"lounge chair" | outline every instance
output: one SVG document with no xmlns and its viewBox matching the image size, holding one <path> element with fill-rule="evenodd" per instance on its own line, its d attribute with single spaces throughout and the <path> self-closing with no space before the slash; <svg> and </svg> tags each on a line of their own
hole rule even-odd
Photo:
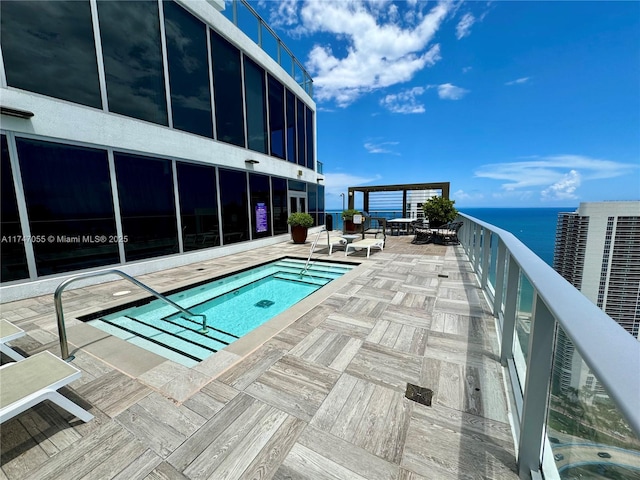
<svg viewBox="0 0 640 480">
<path fill-rule="evenodd" d="M 1 318 L 0 323 L 0 351 L 15 361 L 19 361 L 25 358 L 24 357 L 6 344 L 25 335 L 24 330 Z"/>
<path fill-rule="evenodd" d="M 345 256 L 348 256 L 350 250 L 354 250 L 367 249 L 367 258 L 369 258 L 371 248 L 376 248 L 382 251 L 384 247 L 384 239 L 364 239 L 362 240 L 353 242 L 346 245 L 345 250 Z"/>
<path fill-rule="evenodd" d="M 78 369 L 47 351 L 44 351 L 19 361 L 5 364 L 0 367 L 0 383 L 3 387 L 0 391 L 0 423 L 10 419 L 45 400 L 49 400 L 85 422 L 92 420 L 94 416 L 56 391 L 57 390 L 80 377 L 82 372 Z"/>
<path fill-rule="evenodd" d="M 456 245 L 460 243 L 458 237 L 458 231 L 462 226 L 464 222 L 452 222 L 432 231 L 435 239 L 435 243 L 446 245 Z"/>
</svg>

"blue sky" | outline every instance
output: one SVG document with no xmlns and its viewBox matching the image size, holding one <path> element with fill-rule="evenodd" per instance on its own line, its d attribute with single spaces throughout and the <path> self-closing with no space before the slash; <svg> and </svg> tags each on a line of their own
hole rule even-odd
<svg viewBox="0 0 640 480">
<path fill-rule="evenodd" d="M 317 157 L 324 165 L 327 209 L 342 208 L 341 194 L 350 186 L 450 181 L 452 197 L 458 207 L 550 207 L 577 206 L 580 201 L 640 200 L 640 2 L 517 1 L 465 2 L 310 0 L 261 1 L 252 3 L 312 75 L 317 106 Z"/>
</svg>

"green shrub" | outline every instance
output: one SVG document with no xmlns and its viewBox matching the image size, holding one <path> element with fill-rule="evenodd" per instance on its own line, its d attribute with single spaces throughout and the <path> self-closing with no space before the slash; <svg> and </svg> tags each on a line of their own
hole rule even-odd
<svg viewBox="0 0 640 480">
<path fill-rule="evenodd" d="M 308 228 L 314 225 L 314 220 L 313 218 L 309 213 L 297 212 L 291 214 L 288 218 L 287 223 L 292 226 L 300 226 Z"/>
<path fill-rule="evenodd" d="M 458 213 L 457 209 L 454 207 L 455 201 L 439 196 L 435 196 L 424 202 L 423 207 L 425 217 L 428 218 L 430 227 L 438 227 L 452 221 L 457 217 Z"/>
<path fill-rule="evenodd" d="M 361 214 L 361 211 L 360 211 L 356 209 L 347 209 L 342 211 L 342 219 L 345 220 L 352 220 L 354 215 Z"/>
</svg>

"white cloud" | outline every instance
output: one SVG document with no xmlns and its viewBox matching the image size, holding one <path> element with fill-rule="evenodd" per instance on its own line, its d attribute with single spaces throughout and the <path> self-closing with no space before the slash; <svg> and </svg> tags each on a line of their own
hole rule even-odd
<svg viewBox="0 0 640 480">
<path fill-rule="evenodd" d="M 452 7 L 450 2 L 439 3 L 425 14 L 420 11 L 422 4 L 402 3 L 403 12 L 400 16 L 396 4 L 390 5 L 388 1 L 367 2 L 360 0 L 305 1 L 300 11 L 299 17 L 307 33 L 326 33 L 342 42 L 334 42 L 335 49 L 329 44 L 316 44 L 309 54 L 307 67 L 314 77 L 314 96 L 318 101 L 333 100 L 340 106 L 347 106 L 364 93 L 411 80 L 417 72 L 436 63 L 440 58 L 440 45 L 430 43 Z"/>
<path fill-rule="evenodd" d="M 542 187 L 541 194 L 544 199 L 559 199 L 578 198 L 576 192 L 582 182 L 597 179 L 612 178 L 624 175 L 640 167 L 636 165 L 598 159 L 577 155 L 557 155 L 545 157 L 535 157 L 531 160 L 498 164 L 490 164 L 482 166 L 474 173 L 476 177 L 505 181 L 502 185 L 502 189 L 507 192 L 520 191 L 534 187 Z"/>
<path fill-rule="evenodd" d="M 400 155 L 386 147 L 400 144 L 397 142 L 383 142 L 379 143 L 367 142 L 364 145 L 365 149 L 370 153 L 379 154 L 387 154 Z"/>
<path fill-rule="evenodd" d="M 576 189 L 581 185 L 581 175 L 575 170 L 571 170 L 569 173 L 565 174 L 562 179 L 542 191 L 541 196 L 543 200 L 561 200 L 576 199 L 579 197 L 575 193 Z"/>
<path fill-rule="evenodd" d="M 380 101 L 380 105 L 386 108 L 393 113 L 411 114 L 418 113 L 424 113 L 425 109 L 424 105 L 418 101 L 417 97 L 421 95 L 425 92 L 425 88 L 421 87 L 415 87 L 396 94 L 391 94 L 387 95 Z"/>
<path fill-rule="evenodd" d="M 474 16 L 470 13 L 466 13 L 459 22 L 456 27 L 456 35 L 457 39 L 461 39 L 469 35 L 470 35 L 470 31 L 472 26 L 476 20 Z"/>
<path fill-rule="evenodd" d="M 438 85 L 438 94 L 441 99 L 455 100 L 459 100 L 469 92 L 469 90 L 459 87 L 453 85 L 449 83 Z"/>
<path fill-rule="evenodd" d="M 325 183 L 325 192 L 327 196 L 339 196 L 341 192 L 346 195 L 348 191 L 348 187 L 353 187 L 366 184 L 375 181 L 380 180 L 381 176 L 379 175 L 364 177 L 343 173 L 324 173 Z"/>
<path fill-rule="evenodd" d="M 512 81 L 507 82 L 504 84 L 509 86 L 513 85 L 522 84 L 527 83 L 530 79 L 530 77 L 523 77 Z"/>
<path fill-rule="evenodd" d="M 462 70 L 463 73 L 467 73 L 472 70 L 473 67 L 469 66 L 465 67 L 463 67 Z"/>
<path fill-rule="evenodd" d="M 484 194 L 478 191 L 466 192 L 460 188 L 452 194 L 450 197 L 456 201 L 475 200 L 480 200 L 484 199 Z"/>
</svg>

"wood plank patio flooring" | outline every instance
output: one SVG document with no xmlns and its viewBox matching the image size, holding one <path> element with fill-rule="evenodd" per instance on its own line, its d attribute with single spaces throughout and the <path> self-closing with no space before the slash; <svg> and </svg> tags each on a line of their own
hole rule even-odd
<svg viewBox="0 0 640 480">
<path fill-rule="evenodd" d="M 296 312 L 293 321 L 242 354 L 240 348 L 224 350 L 191 369 L 110 339 L 74 318 L 114 303 L 113 293 L 124 288 L 121 281 L 65 292 L 65 305 L 77 365 L 84 377 L 60 391 L 96 416 L 86 424 L 46 401 L 2 425 L 0 430 L 1 480 L 44 479 L 318 479 L 416 480 L 431 479 L 516 479 L 516 462 L 494 320 L 460 246 L 410 245 L 411 237 L 389 237 L 384 252 L 348 256 L 359 265 L 340 286 L 311 307 Z M 161 291 L 285 255 L 307 258 L 309 245 L 297 246 L 288 242 L 139 277 Z M 0 315 L 24 329 L 28 335 L 12 344 L 16 349 L 30 355 L 45 349 L 59 354 L 52 295 L 2 304 Z M 407 382 L 433 390 L 433 404 L 428 407 L 405 398 Z M 345 255 L 338 251 L 330 258 L 343 261 Z M 313 258 L 329 259 L 321 250 Z M 138 364 L 128 369 L 127 361 Z"/>
</svg>

